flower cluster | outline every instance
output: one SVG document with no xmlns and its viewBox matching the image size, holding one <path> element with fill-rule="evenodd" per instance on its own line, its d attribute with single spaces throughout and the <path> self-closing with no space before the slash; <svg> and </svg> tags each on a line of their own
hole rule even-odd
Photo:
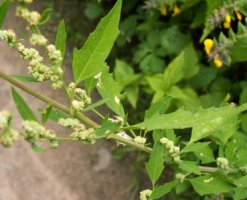
<svg viewBox="0 0 247 200">
<path fill-rule="evenodd" d="M 80 88 L 77 88 L 75 83 L 73 82 L 71 82 L 68 87 L 68 94 L 71 101 L 71 114 L 73 114 L 77 112 L 79 112 L 83 110 L 85 106 L 91 103 L 91 99 L 86 93 L 86 91 Z"/>
<path fill-rule="evenodd" d="M 58 124 L 67 128 L 73 129 L 80 124 L 79 120 L 74 118 L 69 118 L 63 119 L 65 118 L 60 118 L 58 122 Z"/>
<path fill-rule="evenodd" d="M 75 131 L 71 134 L 71 137 L 75 138 L 79 140 L 81 140 L 87 143 L 93 144 L 97 141 L 95 141 L 94 129 L 92 128 L 85 129 L 87 128 L 82 124 L 77 125 L 73 130 Z"/>
<path fill-rule="evenodd" d="M 175 177 L 180 183 L 184 183 L 182 182 L 184 181 L 186 176 L 185 175 L 181 173 L 177 173 L 175 176 Z"/>
<path fill-rule="evenodd" d="M 140 192 L 140 200 L 148 200 L 152 193 L 152 190 L 146 189 L 148 190 L 144 190 Z"/>
<path fill-rule="evenodd" d="M 178 5 L 170 6 L 170 8 L 167 8 L 167 5 L 163 4 L 161 6 L 161 15 L 166 16 L 168 15 L 168 10 L 171 10 L 172 14 L 172 16 L 174 16 L 178 15 L 181 11 L 180 7 Z"/>
<path fill-rule="evenodd" d="M 136 143 L 141 144 L 145 144 L 146 142 L 146 138 L 139 136 L 137 136 L 132 140 Z"/>
<path fill-rule="evenodd" d="M 34 34 L 31 35 L 30 40 L 29 40 L 32 45 L 37 46 L 44 46 L 46 45 L 48 41 L 43 35 L 34 33 Z"/>
<path fill-rule="evenodd" d="M 41 140 L 53 140 L 55 137 L 55 133 L 54 135 L 53 131 L 47 129 L 43 126 L 38 123 L 38 122 L 26 120 L 24 122 L 23 120 L 22 126 L 24 130 L 24 132 L 22 133 L 24 137 L 27 141 L 33 142 Z"/>
<path fill-rule="evenodd" d="M 48 52 L 48 57 L 52 64 L 57 65 L 59 65 L 61 62 L 63 58 L 62 57 L 61 51 L 56 49 L 57 48 L 53 45 L 51 44 L 46 47 L 46 48 Z"/>
<path fill-rule="evenodd" d="M 217 166 L 222 169 L 227 171 L 228 169 L 229 171 L 229 162 L 226 158 L 222 157 L 218 157 L 216 161 L 217 162 Z"/>
<path fill-rule="evenodd" d="M 63 72 L 61 68 L 51 68 L 43 64 L 43 57 L 41 57 L 38 51 L 32 48 L 27 48 L 21 43 L 17 40 L 15 33 L 11 30 L 0 30 L 0 41 L 4 41 L 11 47 L 16 48 L 19 52 L 22 58 L 29 61 L 28 71 L 36 80 L 41 82 L 46 80 L 50 80 L 53 84 L 51 85 L 54 89 L 61 88 L 63 85 L 63 81 L 61 80 L 61 76 Z"/>
<path fill-rule="evenodd" d="M 0 144 L 1 144 L 6 147 L 8 147 L 12 145 L 13 143 L 17 141 L 19 134 L 16 130 L 10 128 L 11 118 L 12 118 L 11 114 L 7 111 L 3 111 L 1 112 L 0 113 L 0 128 L 1 132 L 0 137 Z"/>
<path fill-rule="evenodd" d="M 221 68 L 223 65 L 223 63 L 226 63 L 227 65 L 229 58 L 227 57 L 229 57 L 227 53 L 227 49 L 221 46 L 217 41 L 211 39 L 207 39 L 204 41 L 204 45 L 205 51 L 207 54 L 209 58 L 209 60 L 214 60 L 214 63 L 217 68 Z"/>
<path fill-rule="evenodd" d="M 36 11 L 30 11 L 26 8 L 22 6 L 18 6 L 16 10 L 16 14 L 17 16 L 22 18 L 26 20 L 30 25 L 37 25 L 39 22 L 41 18 L 41 15 Z"/>
<path fill-rule="evenodd" d="M 167 150 L 168 153 L 172 158 L 174 162 L 179 163 L 181 161 L 180 158 L 180 154 L 179 156 L 180 150 L 180 148 L 174 145 L 174 142 L 165 137 L 164 137 L 160 139 L 160 143 L 164 145 Z"/>
</svg>

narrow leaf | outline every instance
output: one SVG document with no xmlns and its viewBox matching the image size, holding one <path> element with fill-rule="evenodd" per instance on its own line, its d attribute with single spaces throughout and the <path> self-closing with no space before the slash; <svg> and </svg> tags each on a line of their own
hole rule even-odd
<svg viewBox="0 0 247 200">
<path fill-rule="evenodd" d="M 52 109 L 52 105 L 51 107 L 50 105 L 44 109 L 43 110 L 41 113 L 42 117 L 42 120 L 41 121 L 43 125 L 45 124 L 48 119 Z"/>
<path fill-rule="evenodd" d="M 95 131 L 95 135 L 99 136 L 103 136 L 108 134 L 113 133 L 118 130 L 119 130 L 119 129 L 121 125 L 122 124 L 117 123 L 112 121 L 107 118 L 105 118 L 101 126 L 102 127 L 97 128 Z"/>
<path fill-rule="evenodd" d="M 4 0 L 6 1 L 1 2 L 0 7 L 0 29 L 2 27 L 4 20 L 7 14 L 8 9 L 10 4 L 9 0 Z"/>
<path fill-rule="evenodd" d="M 63 19 L 62 21 L 60 21 L 57 32 L 56 37 L 55 45 L 57 49 L 61 51 L 62 55 L 63 59 L 64 58 L 66 46 L 67 35 L 65 25 L 65 23 Z"/>
<path fill-rule="evenodd" d="M 13 75 L 11 76 L 20 81 L 27 82 L 39 82 L 34 78 L 29 76 L 17 75 Z"/>
<path fill-rule="evenodd" d="M 63 119 L 69 118 L 69 114 L 68 116 L 67 114 L 62 112 L 62 111 L 52 108 L 48 116 L 48 120 L 49 119 L 55 122 L 58 122 L 60 118 L 65 118 Z M 42 113 L 43 109 L 41 109 L 37 110 L 41 113 Z"/>
<path fill-rule="evenodd" d="M 146 169 L 150 179 L 153 185 L 155 185 L 155 184 L 159 178 L 164 168 L 164 163 L 163 165 L 164 159 L 164 150 L 161 144 L 160 144 L 158 140 L 154 145 L 154 147 L 149 159 L 148 163 L 146 163 Z"/>
<path fill-rule="evenodd" d="M 27 120 L 38 121 L 36 117 L 28 105 L 25 101 L 17 92 L 13 87 L 11 91 L 12 93 L 12 97 L 14 101 L 19 112 L 19 113 L 23 119 L 23 120 Z"/>
</svg>

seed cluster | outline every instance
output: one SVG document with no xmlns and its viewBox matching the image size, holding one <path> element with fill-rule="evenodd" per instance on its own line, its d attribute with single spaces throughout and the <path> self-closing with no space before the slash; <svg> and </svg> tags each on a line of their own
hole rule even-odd
<svg viewBox="0 0 247 200">
<path fill-rule="evenodd" d="M 180 154 L 180 148 L 174 145 L 174 142 L 165 137 L 164 137 L 160 139 L 160 143 L 164 145 L 167 150 L 167 152 L 172 158 L 175 163 L 179 163 L 181 161 L 180 158 L 179 152 Z"/>
</svg>

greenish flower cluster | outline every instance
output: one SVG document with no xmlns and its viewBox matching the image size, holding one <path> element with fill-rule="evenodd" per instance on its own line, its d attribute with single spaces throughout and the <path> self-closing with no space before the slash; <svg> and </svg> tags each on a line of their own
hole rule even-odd
<svg viewBox="0 0 247 200">
<path fill-rule="evenodd" d="M 175 176 L 176 180 L 177 180 L 181 183 L 183 183 L 184 180 L 186 176 L 185 175 L 181 173 L 177 173 Z"/>
<path fill-rule="evenodd" d="M 45 46 L 47 44 L 48 40 L 41 34 L 39 34 L 33 33 L 30 38 L 29 40 L 32 45 L 37 46 Z"/>
<path fill-rule="evenodd" d="M 73 82 L 71 82 L 68 87 L 68 94 L 71 101 L 71 114 L 73 114 L 77 112 L 79 112 L 83 110 L 85 106 L 91 103 L 91 99 L 86 93 L 86 91 L 80 88 L 77 88 L 75 83 Z"/>
<path fill-rule="evenodd" d="M 8 111 L 3 111 L 1 112 L 0 113 L 0 144 L 1 144 L 6 147 L 8 147 L 10 146 L 17 141 L 19 134 L 15 129 L 10 128 L 11 120 L 12 116 L 11 115 Z"/>
<path fill-rule="evenodd" d="M 41 18 L 40 12 L 39 14 L 37 11 L 30 11 L 26 8 L 23 6 L 18 6 L 16 10 L 16 14 L 17 16 L 22 18 L 26 20 L 30 25 L 37 25 L 39 22 Z"/>
<path fill-rule="evenodd" d="M 140 192 L 140 200 L 148 200 L 152 193 L 152 190 L 148 189 L 146 190 L 144 190 Z"/>
<path fill-rule="evenodd" d="M 96 142 L 95 138 L 96 138 L 94 134 L 94 129 L 92 128 L 88 128 L 88 129 L 82 124 L 80 124 L 76 126 L 73 130 L 74 131 L 71 135 L 71 137 L 75 138 L 79 140 L 81 140 L 86 143 L 94 144 Z"/>
<path fill-rule="evenodd" d="M 59 65 L 63 58 L 62 57 L 61 51 L 56 49 L 57 48 L 53 45 L 51 44 L 46 47 L 46 48 L 48 52 L 48 57 L 50 61 L 53 65 Z"/>
<path fill-rule="evenodd" d="M 30 142 L 34 142 L 42 140 L 47 140 L 52 141 L 55 137 L 55 136 L 54 132 L 45 128 L 45 127 L 34 121 L 25 120 L 27 121 L 23 121 L 22 125 L 24 130 L 24 132 L 22 133 L 25 139 Z"/>
<path fill-rule="evenodd" d="M 36 49 L 32 48 L 26 48 L 23 44 L 18 41 L 15 34 L 13 30 L 0 30 L 0 41 L 5 41 L 10 47 L 15 48 L 18 50 L 22 58 L 29 61 L 28 71 L 36 80 L 41 82 L 46 80 L 50 80 L 52 82 L 51 86 L 55 89 L 63 87 L 63 81 L 61 80 L 61 76 L 63 72 L 61 68 L 53 68 L 49 67 L 44 64 L 43 63 L 43 58 Z"/>
<path fill-rule="evenodd" d="M 217 162 L 217 166 L 221 169 L 226 171 L 229 170 L 229 163 L 228 159 L 227 159 L 223 157 L 218 157 L 216 161 Z"/>
<path fill-rule="evenodd" d="M 68 118 L 64 119 L 65 118 L 60 118 L 58 122 L 58 124 L 67 128 L 73 129 L 80 124 L 79 120 L 77 119 L 72 118 Z"/>
<path fill-rule="evenodd" d="M 132 140 L 136 143 L 141 144 L 145 144 L 146 142 L 146 138 L 139 136 L 137 136 Z"/>
<path fill-rule="evenodd" d="M 160 139 L 160 143 L 164 145 L 167 150 L 167 152 L 172 158 L 174 162 L 179 163 L 181 161 L 180 158 L 180 154 L 179 156 L 180 150 L 181 149 L 173 144 L 175 143 L 167 138 L 164 137 Z"/>
</svg>

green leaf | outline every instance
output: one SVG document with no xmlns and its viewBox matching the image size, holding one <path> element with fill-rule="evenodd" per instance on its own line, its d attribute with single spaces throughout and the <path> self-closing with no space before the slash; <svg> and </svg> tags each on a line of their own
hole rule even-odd
<svg viewBox="0 0 247 200">
<path fill-rule="evenodd" d="M 243 62 L 247 60 L 246 56 L 246 52 L 245 54 L 247 47 L 247 33 L 244 34 L 235 36 L 235 40 L 231 49 L 231 56 L 232 62 Z"/>
<path fill-rule="evenodd" d="M 207 146 L 211 143 L 209 142 L 199 142 L 195 143 L 191 143 L 184 147 L 180 153 L 183 154 L 181 153 L 195 152 L 199 151 L 206 146 Z"/>
<path fill-rule="evenodd" d="M 42 125 L 44 125 L 48 119 L 50 114 L 52 110 L 52 106 L 49 105 L 49 106 L 42 110 L 41 114 L 42 118 L 41 123 L 42 121 Z"/>
<path fill-rule="evenodd" d="M 88 4 L 87 2 L 86 9 L 84 11 L 85 16 L 91 20 L 93 20 L 97 18 L 103 13 L 103 9 L 102 8 L 99 4 L 100 3 L 93 3 L 89 2 Z"/>
<path fill-rule="evenodd" d="M 44 153 L 46 150 L 44 148 L 37 146 L 35 143 L 31 143 L 32 150 L 36 152 L 37 153 Z"/>
<path fill-rule="evenodd" d="M 36 117 L 28 105 L 25 101 L 17 92 L 13 87 L 11 90 L 12 94 L 12 97 L 14 101 L 19 112 L 19 113 L 23 119 L 24 120 L 30 120 L 38 122 L 36 121 L 38 121 Z"/>
<path fill-rule="evenodd" d="M 187 161 L 183 161 L 179 164 L 179 168 L 187 172 L 192 173 L 199 175 L 201 174 L 199 167 L 195 162 Z"/>
<path fill-rule="evenodd" d="M 107 119 L 106 117 L 102 123 L 101 127 L 97 128 L 94 133 L 96 134 L 94 135 L 101 136 L 102 136 L 116 132 L 120 128 L 121 124 L 114 122 L 110 120 L 109 120 L 108 116 Z"/>
<path fill-rule="evenodd" d="M 0 5 L 0 29 L 2 27 L 4 20 L 7 14 L 8 9 L 10 4 L 9 0 L 4 0 L 6 1 L 2 1 Z"/>
<path fill-rule="evenodd" d="M 247 198 L 247 187 L 245 188 L 235 188 L 234 191 L 233 199 L 236 200 L 246 200 Z"/>
<path fill-rule="evenodd" d="M 153 200 L 158 199 L 162 197 L 171 191 L 173 188 L 177 183 L 177 181 L 173 181 L 169 182 L 157 187 L 155 187 L 150 197 Z"/>
<path fill-rule="evenodd" d="M 231 105 L 218 108 L 212 108 L 204 109 L 200 108 L 195 112 L 187 111 L 183 109 L 179 109 L 172 113 L 155 116 L 149 119 L 145 119 L 142 123 L 134 125 L 133 127 L 145 129 L 149 130 L 164 129 L 178 129 L 193 128 L 190 143 L 194 142 L 198 140 L 206 137 L 214 133 L 214 131 L 223 130 L 227 123 L 231 122 L 228 128 L 234 125 L 235 127 L 236 122 L 235 117 L 241 112 L 247 109 L 247 104 L 244 104 L 238 107 L 232 107 Z M 229 138 L 228 132 L 222 139 L 223 142 Z M 214 136 L 218 136 L 217 134 Z"/>
<path fill-rule="evenodd" d="M 27 76 L 17 75 L 13 75 L 11 76 L 20 81 L 27 82 L 38 82 L 35 78 Z"/>
<path fill-rule="evenodd" d="M 128 100 L 133 107 L 134 108 L 136 108 L 136 106 L 138 99 L 139 95 L 138 97 L 139 91 L 139 87 L 137 86 L 128 86 L 127 88 L 126 86 L 125 93 L 126 91 L 126 96 Z"/>
<path fill-rule="evenodd" d="M 62 21 L 60 21 L 57 32 L 56 36 L 55 45 L 57 49 L 61 51 L 62 55 L 63 59 L 64 58 L 66 47 L 67 34 L 66 32 L 65 23 L 63 19 Z"/>
<path fill-rule="evenodd" d="M 71 117 L 65 113 L 62 112 L 62 111 L 52 108 L 48 116 L 48 120 L 49 119 L 55 122 L 58 122 L 60 118 L 64 118 L 65 119 Z M 41 113 L 42 113 L 43 109 L 41 109 L 37 110 Z"/>
<path fill-rule="evenodd" d="M 146 164 L 146 170 L 153 185 L 155 185 L 155 184 L 159 178 L 164 168 L 164 163 L 163 165 L 164 159 L 164 151 L 163 147 L 158 140 L 157 142 L 155 142 L 153 149 L 150 156 L 149 160 Z"/>
<path fill-rule="evenodd" d="M 102 73 L 98 79 L 97 85 L 97 89 L 103 99 L 107 99 L 106 104 L 109 108 L 119 116 L 125 119 L 125 115 L 123 107 L 120 101 L 120 92 L 118 84 L 113 80 L 112 74 L 108 73 L 108 72 L 105 66 L 105 70 Z"/>
<path fill-rule="evenodd" d="M 53 10 L 50 8 L 48 8 L 44 10 L 41 16 L 41 19 L 39 21 L 39 25 L 43 25 L 49 21 L 51 14 Z"/>
<path fill-rule="evenodd" d="M 154 116 L 158 116 L 165 113 L 165 112 L 169 106 L 172 99 L 170 96 L 166 96 L 161 99 L 161 100 L 157 102 L 152 104 L 149 109 L 145 112 L 145 118 L 143 119 L 149 119 L 153 117 Z"/>
<path fill-rule="evenodd" d="M 213 194 L 217 195 L 219 194 L 228 192 L 232 190 L 233 188 L 234 187 L 230 184 L 216 177 L 213 177 L 209 175 L 204 175 L 206 176 L 200 176 L 196 178 L 192 179 L 189 180 L 192 185 L 194 189 L 198 194 L 202 196 L 208 194 Z"/>
<path fill-rule="evenodd" d="M 109 100 L 107 99 L 102 99 L 98 101 L 93 104 L 89 105 L 82 110 L 82 112 L 86 112 L 98 107 L 104 104 Z"/>
<path fill-rule="evenodd" d="M 208 146 L 204 146 L 204 147 L 199 150 L 201 151 L 194 151 L 194 154 L 200 159 L 202 164 L 206 164 L 211 163 L 215 161 L 214 154 L 212 148 L 211 148 Z"/>
<path fill-rule="evenodd" d="M 236 180 L 234 180 L 234 184 L 238 187 L 247 187 L 247 176 L 244 176 Z"/>
<path fill-rule="evenodd" d="M 98 25 L 95 31 L 91 33 L 84 45 L 82 49 L 79 50 L 75 49 L 73 55 L 73 71 L 75 80 L 77 84 L 84 80 L 93 76 L 101 72 L 105 61 L 109 54 L 117 37 L 119 32 L 118 27 L 119 24 L 122 0 L 118 0 L 116 4 L 108 14 L 108 15 L 101 20 Z"/>
</svg>

